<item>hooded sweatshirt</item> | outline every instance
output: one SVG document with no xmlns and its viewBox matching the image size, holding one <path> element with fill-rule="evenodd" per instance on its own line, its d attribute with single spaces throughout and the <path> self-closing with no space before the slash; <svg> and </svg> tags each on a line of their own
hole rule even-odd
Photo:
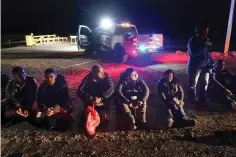
<svg viewBox="0 0 236 157">
<path fill-rule="evenodd" d="M 13 105 L 13 107 L 20 107 L 29 111 L 31 111 L 36 98 L 37 86 L 36 80 L 32 77 L 30 76 L 26 76 L 26 78 L 25 82 L 23 86 L 20 86 L 17 80 L 13 79 L 9 82 L 6 88 L 6 100 L 10 101 L 11 105 Z"/>
<path fill-rule="evenodd" d="M 37 103 L 40 110 L 51 107 L 54 107 L 56 104 L 65 109 L 70 109 L 71 107 L 70 97 L 69 95 L 68 86 L 65 77 L 62 75 L 58 74 L 56 80 L 55 84 L 52 86 L 51 86 L 45 81 L 40 85 L 37 96 Z"/>
</svg>

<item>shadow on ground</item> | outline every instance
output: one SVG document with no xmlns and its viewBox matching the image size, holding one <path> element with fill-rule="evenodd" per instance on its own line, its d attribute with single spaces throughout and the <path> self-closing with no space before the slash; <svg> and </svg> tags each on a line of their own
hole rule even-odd
<svg viewBox="0 0 236 157">
<path fill-rule="evenodd" d="M 213 135 L 198 137 L 194 137 L 191 135 L 186 135 L 183 137 L 177 137 L 177 140 L 191 141 L 199 143 L 211 145 L 218 146 L 236 146 L 236 130 L 231 130 L 233 131 L 217 131 L 213 133 Z"/>
</svg>

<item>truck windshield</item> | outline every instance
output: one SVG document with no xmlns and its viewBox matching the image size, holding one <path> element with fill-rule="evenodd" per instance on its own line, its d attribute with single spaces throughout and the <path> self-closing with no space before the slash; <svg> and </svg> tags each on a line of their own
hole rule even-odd
<svg viewBox="0 0 236 157">
<path fill-rule="evenodd" d="M 115 36 L 116 35 L 131 34 L 137 34 L 136 28 L 132 26 L 133 27 L 116 27 L 114 31 Z"/>
</svg>

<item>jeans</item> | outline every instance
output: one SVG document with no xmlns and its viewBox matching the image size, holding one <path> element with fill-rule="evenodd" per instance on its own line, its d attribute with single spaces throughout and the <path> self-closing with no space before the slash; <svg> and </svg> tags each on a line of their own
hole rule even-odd
<svg viewBox="0 0 236 157">
<path fill-rule="evenodd" d="M 127 105 L 129 104 L 122 104 L 124 111 L 129 118 L 129 121 L 133 123 L 134 125 L 136 122 L 136 120 L 135 120 L 138 116 L 141 117 L 141 122 L 144 123 L 146 122 L 146 111 L 147 105 L 145 102 L 144 104 L 136 109 L 136 113 L 139 115 L 135 115 L 132 113 L 132 109 Z"/>
<path fill-rule="evenodd" d="M 206 102 L 206 95 L 209 82 L 210 72 L 209 74 L 209 69 L 205 68 L 190 68 L 188 69 L 189 81 L 189 100 L 192 101 L 196 100 L 197 98 L 197 93 L 196 91 L 198 82 L 199 80 L 200 89 L 199 98 L 199 102 L 204 103 Z"/>
<path fill-rule="evenodd" d="M 177 109 L 173 107 L 174 108 L 168 108 L 167 112 L 168 116 L 168 118 L 172 118 L 177 121 L 180 120 L 184 120 L 188 119 L 185 113 L 183 108 L 181 107 L 182 108 L 178 107 Z"/>
</svg>

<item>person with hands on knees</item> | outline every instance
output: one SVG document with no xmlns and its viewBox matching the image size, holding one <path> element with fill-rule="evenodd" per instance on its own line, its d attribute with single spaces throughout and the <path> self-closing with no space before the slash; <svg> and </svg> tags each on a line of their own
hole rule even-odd
<svg viewBox="0 0 236 157">
<path fill-rule="evenodd" d="M 73 109 L 69 93 L 67 82 L 64 76 L 60 74 L 57 74 L 55 70 L 51 68 L 49 68 L 45 70 L 44 75 L 45 79 L 43 83 L 40 85 L 37 96 L 37 101 L 38 109 L 39 111 L 37 112 L 36 119 L 38 120 L 39 124 L 44 125 L 50 129 L 55 130 L 64 129 L 68 129 L 72 123 L 73 121 L 73 117 L 72 113 Z"/>
<path fill-rule="evenodd" d="M 112 81 L 110 77 L 103 69 L 100 65 L 94 65 L 91 69 L 91 71 L 83 80 L 79 86 L 77 92 L 77 96 L 84 102 L 85 106 L 91 105 L 95 105 L 95 109 L 96 109 L 100 117 L 101 121 L 101 123 L 105 124 L 110 121 L 109 120 L 108 115 L 109 108 L 112 102 L 111 96 L 113 95 L 114 91 L 114 86 Z"/>
<path fill-rule="evenodd" d="M 1 109 L 2 125 L 7 126 L 20 122 L 24 120 L 28 120 L 30 121 L 32 120 L 33 110 L 33 105 L 35 102 L 37 89 L 37 85 L 36 80 L 32 77 L 27 75 L 25 71 L 22 67 L 15 67 L 12 69 L 12 73 L 13 79 L 7 84 L 5 93 L 5 97 L 6 98 L 1 101 Z"/>
<path fill-rule="evenodd" d="M 167 122 L 168 120 L 168 126 L 169 128 L 173 126 L 174 123 L 174 127 L 190 127 L 195 126 L 196 122 L 195 120 L 189 120 L 185 113 L 183 108 L 184 104 L 184 93 L 183 89 L 178 80 L 174 75 L 174 72 L 170 69 L 169 69 L 164 72 L 164 76 L 158 81 L 158 93 L 165 106 L 166 110 L 167 108 L 168 117 Z"/>
<path fill-rule="evenodd" d="M 117 98 L 120 102 L 121 103 L 117 105 L 120 105 L 122 109 L 125 113 L 129 120 L 130 121 L 129 126 L 131 130 L 134 130 L 138 128 L 137 126 L 136 120 L 137 118 L 141 118 L 141 123 L 140 128 L 143 129 L 149 129 L 146 120 L 146 116 L 147 100 L 149 96 L 149 89 L 146 84 L 133 68 L 129 68 L 125 70 L 125 71 L 121 76 L 119 82 L 117 86 L 116 92 Z M 138 117 L 136 114 L 136 110 L 140 116 Z"/>
</svg>

